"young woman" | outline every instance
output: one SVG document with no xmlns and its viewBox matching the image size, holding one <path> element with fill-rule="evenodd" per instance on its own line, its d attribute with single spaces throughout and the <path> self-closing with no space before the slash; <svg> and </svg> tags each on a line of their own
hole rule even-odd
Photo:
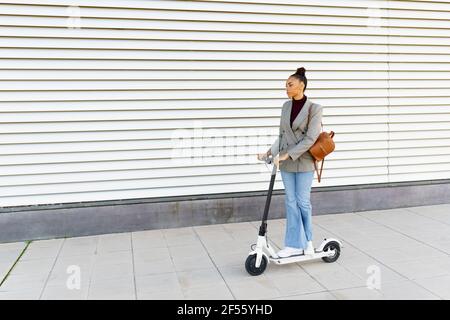
<svg viewBox="0 0 450 320">
<path fill-rule="evenodd" d="M 314 254 L 314 248 L 312 242 L 312 208 L 310 200 L 311 187 L 314 176 L 314 159 L 307 150 L 315 143 L 321 132 L 322 112 L 322 106 L 309 100 L 304 93 L 307 85 L 307 79 L 305 75 L 305 70 L 302 66 L 286 80 L 286 93 L 290 99 L 283 104 L 281 115 L 279 137 L 266 153 L 258 154 L 258 159 L 271 155 L 275 157 L 274 162 L 279 168 L 285 189 L 285 207 L 286 213 L 285 248 L 277 252 L 280 257 L 302 254 Z"/>
</svg>

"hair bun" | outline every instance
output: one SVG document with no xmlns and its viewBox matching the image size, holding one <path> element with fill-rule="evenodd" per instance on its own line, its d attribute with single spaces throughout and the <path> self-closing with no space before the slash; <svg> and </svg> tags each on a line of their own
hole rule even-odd
<svg viewBox="0 0 450 320">
<path fill-rule="evenodd" d="M 297 68 L 296 74 L 305 75 L 305 71 L 306 71 L 304 67 L 299 67 L 301 68 Z"/>
</svg>

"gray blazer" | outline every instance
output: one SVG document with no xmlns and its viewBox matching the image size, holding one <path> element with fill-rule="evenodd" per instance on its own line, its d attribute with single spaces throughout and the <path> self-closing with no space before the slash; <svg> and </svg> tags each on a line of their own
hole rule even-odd
<svg viewBox="0 0 450 320">
<path fill-rule="evenodd" d="M 312 102 L 307 98 L 300 112 L 294 120 L 291 129 L 290 121 L 290 117 L 292 105 L 292 99 L 283 103 L 280 121 L 280 125 L 279 136 L 269 149 L 273 156 L 287 152 L 291 156 L 286 160 L 280 162 L 279 169 L 284 171 L 293 172 L 300 172 L 315 171 L 314 159 L 308 151 L 311 146 L 315 143 L 321 132 L 322 114 L 322 106 Z M 307 113 L 310 113 L 309 118 Z"/>
</svg>

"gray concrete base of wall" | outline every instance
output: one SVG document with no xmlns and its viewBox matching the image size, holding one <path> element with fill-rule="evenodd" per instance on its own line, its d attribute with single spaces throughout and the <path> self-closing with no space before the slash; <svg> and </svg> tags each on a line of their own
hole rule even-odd
<svg viewBox="0 0 450 320">
<path fill-rule="evenodd" d="M 261 219 L 265 204 L 267 192 L 238 193 L 162 198 L 156 199 L 137 199 L 110 201 L 11 207 L 0 207 L 0 242 L 9 242 L 113 233 L 225 223 L 252 221 Z M 311 198 L 313 215 L 343 213 L 427 205 L 450 203 L 450 179 L 441 180 L 345 186 L 312 188 Z M 284 190 L 274 190 L 271 202 L 269 219 L 284 218 Z"/>
</svg>

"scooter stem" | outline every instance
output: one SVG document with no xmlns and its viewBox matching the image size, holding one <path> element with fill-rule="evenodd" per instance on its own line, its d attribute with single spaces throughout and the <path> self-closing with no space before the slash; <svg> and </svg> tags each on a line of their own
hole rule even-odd
<svg viewBox="0 0 450 320">
<path fill-rule="evenodd" d="M 272 195 L 273 188 L 277 171 L 277 167 L 274 163 L 273 167 L 269 188 L 266 200 L 264 212 L 261 225 L 259 229 L 259 236 L 265 236 L 267 229 L 267 221 L 270 204 Z"/>
</svg>

